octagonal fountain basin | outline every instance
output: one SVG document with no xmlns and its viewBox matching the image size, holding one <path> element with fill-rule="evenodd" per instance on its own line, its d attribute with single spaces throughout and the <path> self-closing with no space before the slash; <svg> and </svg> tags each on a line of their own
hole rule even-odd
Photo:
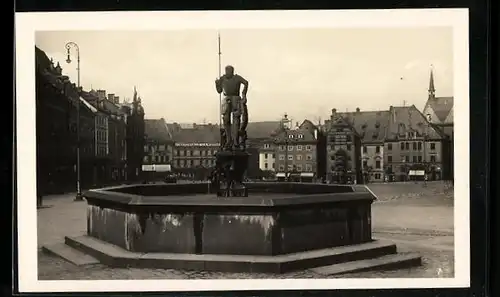
<svg viewBox="0 0 500 297">
<path fill-rule="evenodd" d="M 371 206 L 375 196 L 364 186 L 359 186 L 301 183 L 254 182 L 246 184 L 249 190 L 249 197 L 217 197 L 207 183 L 161 184 L 131 185 L 92 190 L 83 193 L 87 203 L 87 236 L 76 237 L 66 237 L 66 245 L 85 253 L 110 266 L 128 266 L 243 272 L 278 272 L 378 258 L 396 254 L 396 246 L 391 243 L 373 240 L 371 230 Z M 402 262 L 415 264 L 420 261 L 420 257 L 413 257 Z M 364 267 L 368 265 L 357 264 L 352 267 Z M 396 260 L 388 260 L 392 266 Z"/>
</svg>

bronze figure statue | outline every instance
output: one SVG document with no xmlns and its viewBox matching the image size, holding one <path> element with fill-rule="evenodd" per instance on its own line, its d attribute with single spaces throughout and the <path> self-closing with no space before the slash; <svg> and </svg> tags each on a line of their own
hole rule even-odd
<svg viewBox="0 0 500 297">
<path fill-rule="evenodd" d="M 216 91 L 224 96 L 221 109 L 223 121 L 223 141 L 225 150 L 245 150 L 246 134 L 246 129 L 248 122 L 247 95 L 249 82 L 241 76 L 234 73 L 234 67 L 229 65 L 225 67 L 225 74 L 215 80 Z M 243 89 L 240 94 L 241 85 L 243 85 Z"/>
</svg>

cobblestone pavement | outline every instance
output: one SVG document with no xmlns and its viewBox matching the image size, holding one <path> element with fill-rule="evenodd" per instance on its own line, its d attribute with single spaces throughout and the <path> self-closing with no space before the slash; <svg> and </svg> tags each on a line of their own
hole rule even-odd
<svg viewBox="0 0 500 297">
<path fill-rule="evenodd" d="M 442 277 L 454 277 L 453 218 L 453 195 L 444 183 L 428 183 L 425 188 L 420 184 L 411 183 L 406 185 L 398 184 L 397 186 L 380 184 L 369 186 L 379 199 L 373 206 L 372 214 L 374 237 L 391 240 L 397 244 L 399 252 L 419 252 L 423 258 L 423 266 L 402 270 L 367 272 L 333 276 L 339 278 L 362 278 L 413 277 L 425 278 Z M 167 270 L 163 269 L 111 268 L 99 264 L 85 267 L 78 267 L 59 258 L 47 255 L 39 251 L 38 256 L 38 274 L 40 280 L 77 280 L 144 279 L 194 279 L 247 278 L 325 278 L 308 270 L 277 275 L 273 274 L 218 273 L 216 272 Z M 85 209 L 85 202 L 73 202 L 73 194 L 48 197 L 43 203 L 49 207 L 38 210 L 38 247 L 62 242 L 65 236 L 69 234 L 76 236 L 85 233 L 86 224 Z"/>
</svg>

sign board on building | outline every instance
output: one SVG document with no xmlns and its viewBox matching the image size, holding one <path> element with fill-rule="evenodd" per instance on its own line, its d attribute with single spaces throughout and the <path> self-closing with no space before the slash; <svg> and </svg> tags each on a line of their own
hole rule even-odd
<svg viewBox="0 0 500 297">
<path fill-rule="evenodd" d="M 423 170 L 410 170 L 409 173 L 410 176 L 423 176 L 425 175 L 425 171 Z"/>
<path fill-rule="evenodd" d="M 147 165 L 142 165 L 142 171 L 149 172 L 170 172 L 171 170 L 171 165 L 169 164 L 145 164 Z"/>
<path fill-rule="evenodd" d="M 178 147 L 211 147 L 220 146 L 220 143 L 175 143 L 175 146 Z"/>
</svg>

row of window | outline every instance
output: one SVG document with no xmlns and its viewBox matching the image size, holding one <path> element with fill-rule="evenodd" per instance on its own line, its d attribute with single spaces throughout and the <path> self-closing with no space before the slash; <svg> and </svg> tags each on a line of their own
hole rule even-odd
<svg viewBox="0 0 500 297">
<path fill-rule="evenodd" d="M 419 156 L 412 156 L 412 159 L 411 159 L 413 163 L 418 163 L 423 161 L 423 156 L 421 155 L 417 155 Z M 410 156 L 404 156 L 401 161 L 408 162 L 410 162 Z M 430 158 L 430 162 L 436 162 L 436 155 L 431 155 Z M 389 155 L 387 158 L 388 163 L 389 162 L 393 162 L 393 156 Z"/>
<path fill-rule="evenodd" d="M 201 165 L 207 167 L 216 165 L 215 164 L 215 160 L 213 159 L 191 160 L 184 160 L 180 159 L 182 160 L 174 160 L 174 164 L 176 167 L 183 168 L 190 168 L 194 166 L 199 166 Z"/>
<path fill-rule="evenodd" d="M 108 141 L 108 131 L 98 130 L 96 130 L 96 141 L 98 142 L 102 142 L 107 143 Z"/>
<path fill-rule="evenodd" d="M 287 151 L 293 151 L 295 146 L 295 150 L 297 151 L 301 151 L 303 150 L 303 146 L 301 145 L 295 145 L 297 146 L 292 145 L 288 145 Z M 312 150 L 312 146 L 310 145 L 306 145 L 305 148 L 306 151 L 310 151 Z M 285 151 L 285 145 L 280 145 L 279 148 L 280 151 Z"/>
<path fill-rule="evenodd" d="M 423 149 L 423 143 L 420 141 L 415 141 L 411 142 L 400 142 L 400 150 L 410 150 L 410 148 L 415 151 L 419 151 Z M 436 143 L 432 142 L 430 142 L 430 150 L 436 150 Z M 393 143 L 388 143 L 387 148 L 389 151 L 393 149 L 392 144 Z"/>
<path fill-rule="evenodd" d="M 154 151 L 158 151 L 162 152 L 166 150 L 167 149 L 166 145 L 160 144 L 162 145 L 145 145 L 144 148 L 144 152 Z"/>
<path fill-rule="evenodd" d="M 149 163 L 150 159 L 151 161 L 151 163 L 167 163 L 171 160 L 170 159 L 168 155 L 155 155 L 153 156 L 144 156 L 143 161 L 144 159 L 144 163 Z"/>
<path fill-rule="evenodd" d="M 380 160 L 376 160 L 375 163 L 375 169 L 380 169 L 382 168 L 381 163 L 381 161 Z M 365 159 L 362 164 L 362 168 L 364 169 L 368 168 L 368 163 Z"/>
<path fill-rule="evenodd" d="M 293 161 L 295 158 L 297 161 L 301 161 L 303 160 L 303 156 L 301 155 L 288 155 L 287 158 L 289 161 Z M 314 157 L 310 154 L 306 155 L 306 161 L 311 161 L 313 158 Z M 285 160 L 285 156 L 284 154 L 280 154 L 279 156 L 279 160 L 283 161 Z"/>
<path fill-rule="evenodd" d="M 305 164 L 305 166 L 304 166 L 300 164 L 296 165 L 290 164 L 286 167 L 288 167 L 288 171 L 297 170 L 295 171 L 302 172 L 312 172 L 313 170 L 313 168 L 311 164 Z M 279 170 L 277 171 L 283 172 L 285 168 L 285 166 L 283 165 L 279 165 Z M 266 162 L 265 165 L 267 164 Z M 273 167 L 274 169 L 274 166 Z"/>
<path fill-rule="evenodd" d="M 176 156 L 212 156 L 216 154 L 217 152 L 217 150 L 176 150 Z"/>
</svg>

